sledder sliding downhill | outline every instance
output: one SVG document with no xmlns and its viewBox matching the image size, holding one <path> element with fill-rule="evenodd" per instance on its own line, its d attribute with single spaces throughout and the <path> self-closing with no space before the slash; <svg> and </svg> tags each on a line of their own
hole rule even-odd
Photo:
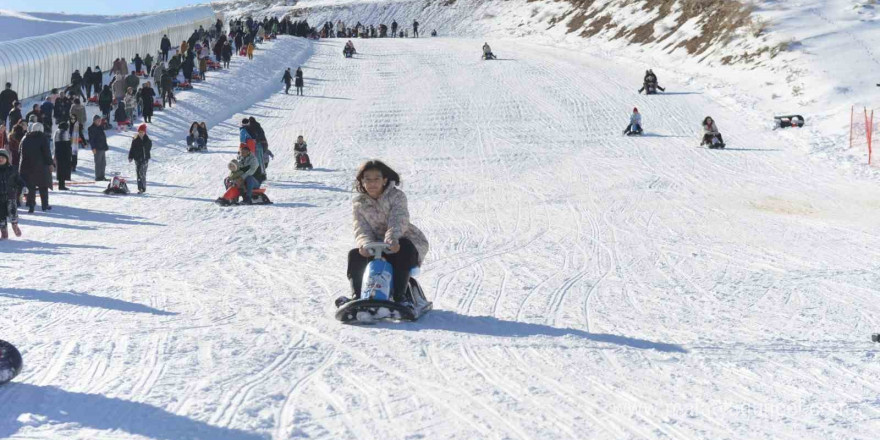
<svg viewBox="0 0 880 440">
<path fill-rule="evenodd" d="M 418 283 L 411 277 L 422 263 L 429 247 L 428 241 L 422 232 L 410 223 L 406 196 L 398 187 L 401 177 L 382 161 L 374 160 L 360 165 L 356 180 L 356 189 L 359 194 L 353 199 L 354 230 L 358 247 L 349 251 L 347 276 L 352 290 L 352 297 L 338 297 L 335 302 L 337 307 L 336 318 L 345 323 L 371 323 L 382 319 L 401 320 L 415 320 L 432 308 L 432 303 L 428 301 Z"/>
<path fill-rule="evenodd" d="M 487 42 L 485 42 L 483 48 L 482 47 L 483 52 L 482 59 L 485 60 L 495 60 L 496 58 Z"/>
<path fill-rule="evenodd" d="M 265 192 L 265 188 L 260 188 L 262 177 L 256 158 L 252 153 L 248 144 L 241 144 L 239 151 L 239 156 L 228 164 L 229 176 L 223 180 L 226 192 L 214 202 L 221 206 L 239 205 L 238 198 L 243 195 L 243 204 L 247 205 L 262 204 L 272 204 Z"/>
<path fill-rule="evenodd" d="M 644 92 L 648 95 L 656 94 L 658 89 L 665 92 L 665 90 L 663 87 L 659 86 L 657 77 L 652 70 L 648 69 L 646 72 L 643 83 L 643 87 L 637 92 L 641 93 Z"/>
<path fill-rule="evenodd" d="M 702 124 L 704 131 L 704 135 L 700 146 L 707 146 L 711 149 L 721 149 L 725 148 L 725 144 L 718 128 L 714 121 L 711 117 L 707 116 L 704 120 Z"/>
<path fill-rule="evenodd" d="M 629 124 L 624 131 L 623 134 L 629 136 L 638 135 L 642 135 L 643 133 L 641 121 L 641 116 L 637 108 L 633 108 L 633 112 L 631 116 Z"/>
<path fill-rule="evenodd" d="M 345 45 L 343 52 L 345 58 L 352 58 L 356 51 L 353 44 L 351 40 L 349 40 Z"/>
<path fill-rule="evenodd" d="M 336 319 L 345 323 L 372 323 L 379 320 L 398 320 L 414 321 L 432 309 L 432 303 L 427 300 L 419 284 L 412 276 L 418 274 L 418 267 L 414 268 L 410 271 L 404 293 L 399 301 L 394 299 L 393 291 L 395 282 L 393 266 L 383 257 L 383 253 L 388 252 L 391 246 L 383 242 L 367 243 L 363 248 L 373 256 L 364 272 L 361 282 L 362 290 L 356 300 L 348 297 L 339 297 L 336 301 L 337 310 Z"/>
</svg>

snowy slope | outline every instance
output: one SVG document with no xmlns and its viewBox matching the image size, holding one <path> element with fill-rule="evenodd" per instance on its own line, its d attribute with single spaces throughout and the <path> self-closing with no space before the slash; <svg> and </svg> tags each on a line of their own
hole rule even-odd
<svg viewBox="0 0 880 440">
<path fill-rule="evenodd" d="M 532 44 L 519 39 L 493 41 L 499 62 L 479 61 L 480 39 L 357 40 L 358 57 L 343 60 L 340 40 L 313 42 L 284 38 L 261 49 L 252 64 L 236 59 L 233 69 L 180 96 L 180 106 L 153 119 L 154 157 L 147 196 L 106 197 L 95 184 L 52 196 L 54 211 L 23 216 L 24 239 L 0 244 L 3 285 L 0 289 L 0 336 L 21 347 L 27 367 L 16 383 L 0 388 L 0 437 L 93 439 L 486 438 L 706 438 L 873 438 L 878 429 L 877 349 L 867 336 L 878 329 L 880 190 L 856 175 L 836 171 L 766 128 L 763 112 L 729 107 L 670 73 L 661 80 L 675 93 L 649 97 L 635 94 L 641 66 L 621 58 Z M 350 228 L 351 179 L 360 160 L 383 157 L 402 174 L 413 222 L 425 231 L 432 245 L 420 279 L 437 309 L 418 323 L 345 328 L 333 320 L 331 299 L 346 292 L 345 255 L 353 243 Z M 277 158 L 268 171 L 274 206 L 224 209 L 212 205 L 237 143 L 237 122 L 245 114 L 261 120 Z M 711 112 L 732 148 L 722 152 L 697 148 L 697 120 Z M 181 140 L 191 120 L 207 120 L 212 134 L 209 154 L 186 154 Z M 279 95 L 282 68 L 304 65 L 307 97 Z M 295 172 L 291 144 L 300 133 L 308 140 L 315 172 Z M 110 168 L 131 175 L 125 135 L 111 138 Z M 644 113 L 647 137 L 626 139 L 620 135 L 633 105 Z"/>
<path fill-rule="evenodd" d="M 711 10 L 677 27 L 684 7 L 700 7 L 701 1 L 601 0 L 586 2 L 571 1 L 517 0 L 501 1 L 483 0 L 431 1 L 409 0 L 322 0 L 241 2 L 233 0 L 214 4 L 218 9 L 231 16 L 251 14 L 256 16 L 289 14 L 307 18 L 313 25 L 328 20 L 370 24 L 389 23 L 394 19 L 407 29 L 413 19 L 418 19 L 426 33 L 435 28 L 442 35 L 490 39 L 515 37 L 554 47 L 564 47 L 591 55 L 624 57 L 634 62 L 637 69 L 653 68 L 662 81 L 669 76 L 683 77 L 689 87 L 711 95 L 718 103 L 738 111 L 760 110 L 768 128 L 774 115 L 803 114 L 809 126 L 798 133 L 785 134 L 790 144 L 810 153 L 812 158 L 841 168 L 845 172 L 880 180 L 880 171 L 868 165 L 864 123 L 855 125 L 855 144 L 850 148 L 850 108 L 871 108 L 880 97 L 873 74 L 877 63 L 873 47 L 877 47 L 876 16 L 878 5 L 869 0 L 744 0 L 755 9 L 752 22 L 731 34 L 717 35 L 694 56 L 680 44 L 707 33 L 703 24 L 713 16 Z M 664 7 L 671 4 L 669 15 L 657 19 Z M 725 2 L 710 2 L 714 7 Z M 608 23 L 599 19 L 608 16 Z"/>
<path fill-rule="evenodd" d="M 72 15 L 57 13 L 41 13 L 37 12 L 29 13 L 6 10 L 0 10 L 0 41 L 7 41 L 50 34 L 86 26 L 111 23 L 138 17 L 138 15 L 112 16 L 84 15 Z"/>
</svg>

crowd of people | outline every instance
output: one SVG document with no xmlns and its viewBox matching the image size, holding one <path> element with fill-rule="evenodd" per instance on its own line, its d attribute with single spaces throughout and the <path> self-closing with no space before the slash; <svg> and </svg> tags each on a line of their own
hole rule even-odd
<svg viewBox="0 0 880 440">
<path fill-rule="evenodd" d="M 411 36 L 414 38 L 419 38 L 420 23 L 416 20 L 413 21 L 410 34 L 410 28 L 404 28 L 399 26 L 396 20 L 392 20 L 390 27 L 383 23 L 376 25 L 375 24 L 365 25 L 359 21 L 352 25 L 349 22 L 348 27 L 343 20 L 338 20 L 335 25 L 330 21 L 325 22 L 319 31 L 317 31 L 317 36 L 325 38 L 407 38 Z M 431 36 L 437 36 L 436 30 L 432 30 Z"/>
<path fill-rule="evenodd" d="M 174 44 L 167 35 L 163 36 L 155 54 L 136 54 L 130 59 L 119 56 L 105 72 L 99 65 L 72 72 L 68 87 L 53 90 L 27 110 L 9 82 L 0 93 L 0 216 L 0 232 L 7 238 L 7 225 L 12 223 L 14 234 L 20 235 L 17 210 L 21 207 L 23 197 L 29 213 L 34 213 L 38 194 L 42 211 L 51 210 L 49 191 L 53 189 L 68 190 L 79 161 L 79 151 L 88 150 L 94 156 L 94 182 L 108 181 L 106 173 L 106 156 L 109 149 L 106 131 L 115 128 L 123 132 L 138 126 L 129 150 L 129 161 L 135 165 L 139 193 L 145 193 L 152 141 L 146 133 L 155 110 L 171 107 L 176 103 L 175 91 L 193 87 L 192 82 L 206 81 L 210 70 L 228 68 L 234 54 L 252 59 L 257 45 L 278 35 L 291 35 L 309 38 L 333 37 L 362 38 L 409 37 L 409 29 L 399 29 L 395 20 L 389 29 L 385 24 L 365 26 L 359 23 L 347 28 L 341 20 L 334 26 L 329 20 L 321 29 L 313 28 L 304 20 L 269 17 L 258 20 L 250 18 L 229 20 L 224 33 L 224 23 L 219 20 L 207 29 L 201 26 L 186 40 Z M 252 202 L 253 193 L 265 179 L 269 160 L 273 157 L 259 122 L 250 117 L 241 126 L 242 145 L 246 151 L 239 150 L 234 178 L 226 180 L 240 189 L 245 204 Z M 188 147 L 192 152 L 207 148 L 208 132 L 205 122 L 192 124 L 186 138 Z M 298 68 L 293 75 L 287 70 L 282 79 L 287 94 L 292 84 L 298 95 L 303 95 L 304 83 L 302 68 Z M 300 135 L 296 145 L 297 168 L 311 169 L 305 142 Z M 412 37 L 419 37 L 419 22 L 413 20 Z M 88 105 L 97 105 L 96 113 L 89 119 Z M 354 45 L 349 41 L 346 50 L 354 53 Z"/>
</svg>

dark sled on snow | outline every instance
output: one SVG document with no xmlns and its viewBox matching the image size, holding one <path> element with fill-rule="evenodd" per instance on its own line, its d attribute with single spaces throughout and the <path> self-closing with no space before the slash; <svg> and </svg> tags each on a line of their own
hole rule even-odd
<svg viewBox="0 0 880 440">
<path fill-rule="evenodd" d="M 362 299 L 346 301 L 338 308 L 335 315 L 336 319 L 344 323 L 353 324 L 370 324 L 384 320 L 397 321 L 415 321 L 432 309 L 433 304 L 426 299 L 420 286 L 414 278 L 411 277 L 407 291 L 407 297 L 414 306 L 410 307 L 393 301 L 370 299 Z"/>
<path fill-rule="evenodd" d="M 21 371 L 23 363 L 22 357 L 19 351 L 11 344 L 0 339 L 0 386 L 14 379 Z"/>
<path fill-rule="evenodd" d="M 717 136 L 705 135 L 703 141 L 701 142 L 701 146 L 705 146 L 710 149 L 724 149 L 725 145 Z"/>
<path fill-rule="evenodd" d="M 775 128 L 803 127 L 805 124 L 805 118 L 800 115 L 786 115 L 784 116 L 774 116 Z"/>
</svg>

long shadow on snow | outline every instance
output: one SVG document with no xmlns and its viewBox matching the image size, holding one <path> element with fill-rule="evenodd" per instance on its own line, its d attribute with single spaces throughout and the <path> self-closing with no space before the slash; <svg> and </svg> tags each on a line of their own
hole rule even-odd
<svg viewBox="0 0 880 440">
<path fill-rule="evenodd" d="M 67 391 L 56 387 L 17 383 L 10 383 L 0 390 L 0 438 L 6 438 L 17 433 L 25 424 L 18 420 L 23 414 L 38 414 L 47 418 L 46 423 L 66 423 L 104 431 L 120 431 L 153 439 L 170 440 L 210 439 L 215 440 L 266 440 L 266 436 L 241 430 L 219 427 L 170 412 L 148 404 L 100 395 Z"/>
<path fill-rule="evenodd" d="M 5 297 L 23 300 L 34 300 L 44 302 L 66 304 L 135 313 L 143 313 L 164 316 L 169 316 L 178 315 L 176 313 L 164 311 L 140 304 L 116 299 L 90 295 L 85 293 L 71 292 L 67 293 L 63 293 L 32 289 L 8 288 L 0 292 L 0 297 Z"/>
<path fill-rule="evenodd" d="M 576 329 L 560 328 L 539 324 L 503 320 L 489 316 L 475 316 L 461 315 L 447 310 L 434 310 L 412 325 L 383 325 L 383 328 L 415 331 L 428 330 L 440 330 L 478 335 L 502 337 L 515 337 L 548 336 L 556 337 L 573 336 L 597 342 L 608 343 L 640 349 L 651 349 L 664 352 L 687 353 L 688 351 L 679 345 L 652 341 L 608 334 L 592 333 Z"/>
<path fill-rule="evenodd" d="M 782 151 L 779 149 L 765 149 L 743 148 L 726 148 L 718 149 L 714 150 L 716 151 L 758 151 L 765 152 Z"/>
<path fill-rule="evenodd" d="M 4 243 L 3 247 L 0 247 L 0 253 L 25 253 L 49 255 L 54 255 L 65 254 L 68 252 L 62 252 L 63 249 L 98 249 L 105 250 L 110 248 L 103 246 L 83 245 L 29 241 L 10 240 Z M 52 228 L 84 229 L 91 230 L 98 229 L 93 227 L 73 227 L 69 225 L 65 225 L 42 222 L 36 222 L 28 221 L 25 225 L 31 225 L 44 226 Z"/>
<path fill-rule="evenodd" d="M 317 207 L 316 205 L 305 203 L 275 203 L 265 206 L 280 208 L 312 208 Z"/>
<path fill-rule="evenodd" d="M 700 92 L 663 92 L 658 95 L 665 95 L 669 96 L 674 95 L 700 95 L 704 93 Z"/>
<path fill-rule="evenodd" d="M 649 133 L 645 133 L 640 136 L 643 137 L 647 137 L 668 138 L 684 138 L 691 137 L 691 138 L 694 136 L 689 136 L 669 135 L 665 135 Z M 637 136 L 631 136 L 634 137 L 639 137 Z"/>
<path fill-rule="evenodd" d="M 279 188 L 306 189 L 313 189 L 334 192 L 351 193 L 351 191 L 335 187 L 328 186 L 318 182 L 288 182 L 284 181 L 272 182 L 270 180 L 269 186 Z"/>
<path fill-rule="evenodd" d="M 83 230 L 97 230 L 98 228 L 94 226 L 68 225 L 70 224 L 58 223 L 46 222 L 32 219 L 30 215 L 26 217 L 21 217 L 21 224 L 23 227 L 34 226 L 39 226 L 60 229 Z"/>
<path fill-rule="evenodd" d="M 300 97 L 301 98 L 316 98 L 321 99 L 342 100 L 346 100 L 350 101 L 354 99 L 349 98 L 339 97 L 319 96 L 315 96 L 305 95 Z"/>
<path fill-rule="evenodd" d="M 67 218 L 85 221 L 118 224 L 142 226 L 165 226 L 167 225 L 156 223 L 143 221 L 139 221 L 143 217 L 138 217 L 118 214 L 102 211 L 92 210 L 67 206 L 62 206 L 54 209 L 52 217 L 61 218 Z"/>
</svg>

